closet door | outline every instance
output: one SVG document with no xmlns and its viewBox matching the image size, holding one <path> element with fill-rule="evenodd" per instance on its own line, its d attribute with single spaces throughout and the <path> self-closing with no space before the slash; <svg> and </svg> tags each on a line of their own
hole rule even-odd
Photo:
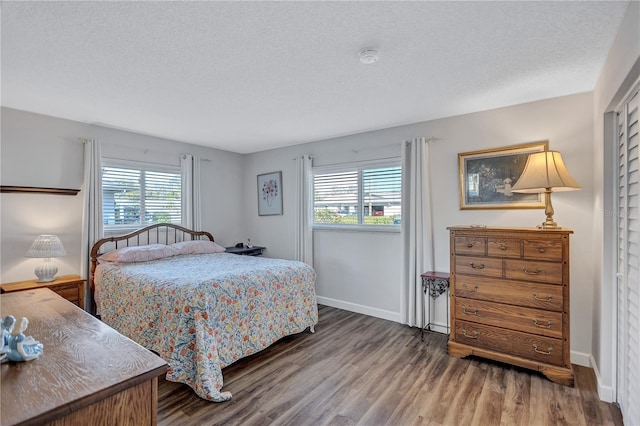
<svg viewBox="0 0 640 426">
<path fill-rule="evenodd" d="M 619 173 L 618 180 L 618 256 L 617 275 L 618 279 L 617 366 L 617 401 L 620 406 L 625 424 L 640 424 L 640 251 L 640 169 L 639 144 L 640 140 L 639 129 L 639 114 L 640 97 L 637 86 L 617 111 Z"/>
</svg>

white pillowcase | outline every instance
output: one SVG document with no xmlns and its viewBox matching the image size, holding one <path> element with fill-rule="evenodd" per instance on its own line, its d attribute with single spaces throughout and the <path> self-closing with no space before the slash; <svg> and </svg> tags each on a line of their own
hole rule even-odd
<svg viewBox="0 0 640 426">
<path fill-rule="evenodd" d="M 159 259 L 178 255 L 180 253 L 178 249 L 174 247 L 162 244 L 152 244 L 150 245 L 126 247 L 119 249 L 113 250 L 102 255 L 97 259 L 101 263 L 107 262 L 114 263 L 124 263 L 141 262 Z"/>
<path fill-rule="evenodd" d="M 219 253 L 224 252 L 227 250 L 218 244 L 212 241 L 204 240 L 191 240 L 187 241 L 184 241 L 172 244 L 171 246 L 178 250 L 179 254 L 194 254 L 215 253 Z"/>
</svg>

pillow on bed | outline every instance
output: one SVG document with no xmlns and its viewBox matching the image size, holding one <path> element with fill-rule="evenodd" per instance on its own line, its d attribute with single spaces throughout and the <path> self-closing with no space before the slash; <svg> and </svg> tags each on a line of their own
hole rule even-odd
<svg viewBox="0 0 640 426">
<path fill-rule="evenodd" d="M 202 240 L 191 240 L 189 241 L 184 241 L 172 244 L 171 247 L 176 248 L 179 252 L 179 254 L 194 254 L 215 253 L 219 253 L 224 252 L 227 250 L 218 244 L 212 241 Z"/>
<path fill-rule="evenodd" d="M 149 245 L 127 247 L 110 251 L 102 255 L 98 258 L 98 262 L 124 263 L 141 262 L 159 259 L 174 256 L 180 254 L 177 248 L 161 244 L 153 244 Z"/>
</svg>

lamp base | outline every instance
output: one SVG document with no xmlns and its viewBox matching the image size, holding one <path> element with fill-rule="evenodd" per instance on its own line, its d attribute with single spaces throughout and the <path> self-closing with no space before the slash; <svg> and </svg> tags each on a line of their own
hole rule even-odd
<svg viewBox="0 0 640 426">
<path fill-rule="evenodd" d="M 38 278 L 37 282 L 42 283 L 47 282 L 51 282 L 55 280 L 55 275 L 58 271 L 58 267 L 53 263 L 51 262 L 50 258 L 46 258 L 43 263 L 36 268 L 34 272 Z"/>
<path fill-rule="evenodd" d="M 540 229 L 562 229 L 562 227 L 557 225 L 558 224 L 554 222 L 550 223 L 545 222 L 537 226 L 537 228 Z"/>
<path fill-rule="evenodd" d="M 553 219 L 554 210 L 551 202 L 551 198 L 552 188 L 545 188 L 545 210 L 546 220 L 542 224 L 537 226 L 538 229 L 562 229 Z"/>
</svg>

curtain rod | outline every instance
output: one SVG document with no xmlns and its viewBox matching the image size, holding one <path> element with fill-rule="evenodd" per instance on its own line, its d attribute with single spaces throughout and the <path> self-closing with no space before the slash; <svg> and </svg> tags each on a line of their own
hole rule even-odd
<svg viewBox="0 0 640 426">
<path fill-rule="evenodd" d="M 121 148 L 125 148 L 129 150 L 137 151 L 142 152 L 145 154 L 149 153 L 149 152 L 157 154 L 170 155 L 175 155 L 181 157 L 187 154 L 183 153 L 175 153 L 171 152 L 159 151 L 147 148 L 134 147 L 117 144 L 110 144 L 110 143 L 106 146 L 111 146 Z M 84 138 L 80 138 L 78 141 L 85 144 L 90 140 L 100 140 L 98 139 Z M 200 158 L 201 161 L 205 161 L 209 162 L 212 160 L 205 158 Z M 196 155 L 192 154 L 188 154 L 189 155 Z M 143 160 L 139 162 L 144 162 Z M 150 164 L 155 164 L 154 162 Z"/>
<path fill-rule="evenodd" d="M 436 142 L 442 140 L 441 138 L 435 137 L 424 137 L 425 141 L 428 142 Z M 405 146 L 408 146 L 411 142 L 413 140 L 407 140 L 404 142 Z M 418 139 L 420 138 L 416 138 L 414 139 Z"/>
<path fill-rule="evenodd" d="M 370 147 L 366 147 L 358 149 L 351 149 L 350 151 L 357 154 L 358 152 L 387 148 L 399 146 L 400 148 L 403 144 L 407 145 L 410 141 L 406 140 L 400 143 L 395 143 L 386 145 Z M 443 139 L 436 137 L 424 137 L 427 142 L 437 142 Z M 310 158 L 316 158 L 317 156 L 310 155 Z M 396 158 L 396 157 L 381 158 L 386 159 Z M 355 163 L 359 161 L 349 162 L 347 163 Z M 292 159 L 293 160 L 297 160 L 297 157 Z M 362 161 L 368 161 L 367 159 Z M 343 163 L 338 163 L 341 164 Z"/>
<path fill-rule="evenodd" d="M 360 152 L 365 151 L 395 147 L 401 147 L 401 143 L 393 143 L 395 144 L 382 145 L 384 146 L 367 147 L 359 149 L 351 149 L 350 151 L 356 154 Z M 338 152 L 342 153 L 348 151 L 335 151 L 328 153 L 324 154 L 334 154 Z M 360 161 L 350 161 L 345 163 L 356 163 Z M 319 156 L 309 155 L 310 158 L 316 158 Z M 397 157 L 381 158 L 384 159 L 396 158 Z M 297 160 L 297 157 L 292 159 L 293 160 Z M 371 161 L 369 160 L 360 160 L 363 161 Z M 309 154 L 304 154 L 307 155 Z M 341 164 L 343 163 L 338 163 Z"/>
</svg>

